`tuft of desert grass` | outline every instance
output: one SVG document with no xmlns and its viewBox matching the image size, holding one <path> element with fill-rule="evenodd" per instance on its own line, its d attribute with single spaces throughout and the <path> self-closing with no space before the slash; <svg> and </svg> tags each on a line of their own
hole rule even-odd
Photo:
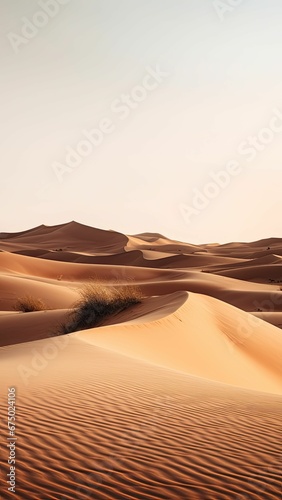
<svg viewBox="0 0 282 500">
<path fill-rule="evenodd" d="M 47 309 L 46 305 L 44 304 L 42 300 L 34 297 L 30 295 L 27 295 L 22 297 L 18 298 L 14 306 L 14 310 L 23 312 L 27 312 L 42 311 Z"/>
<path fill-rule="evenodd" d="M 124 310 L 135 304 L 140 303 L 142 296 L 140 289 L 134 285 L 107 285 L 102 282 L 89 282 L 80 291 L 80 299 L 74 305 L 74 310 L 70 313 L 69 322 L 60 326 L 61 333 L 65 334 L 98 326 L 108 317 Z"/>
</svg>

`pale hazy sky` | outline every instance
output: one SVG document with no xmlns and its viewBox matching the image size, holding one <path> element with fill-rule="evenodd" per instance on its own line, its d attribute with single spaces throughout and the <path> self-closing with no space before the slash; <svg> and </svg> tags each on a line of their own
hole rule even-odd
<svg viewBox="0 0 282 500">
<path fill-rule="evenodd" d="M 19 231 L 41 224 L 53 225 L 73 220 L 105 229 L 113 229 L 131 234 L 145 231 L 160 232 L 173 238 L 193 242 L 246 241 L 280 235 L 282 172 L 282 0 L 80 0 L 79 0 L 0 0 L 1 114 L 1 194 L 0 231 Z M 94 128 L 92 144 L 87 137 Z M 221 177 L 211 177 L 223 170 Z"/>
</svg>

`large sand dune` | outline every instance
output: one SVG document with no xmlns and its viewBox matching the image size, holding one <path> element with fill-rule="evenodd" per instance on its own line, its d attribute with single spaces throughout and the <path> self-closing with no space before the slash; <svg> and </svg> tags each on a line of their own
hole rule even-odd
<svg viewBox="0 0 282 500">
<path fill-rule="evenodd" d="M 116 232 L 99 230 L 72 222 L 53 227 L 41 226 L 24 232 L 0 234 L 0 320 L 1 396 L 5 411 L 8 387 L 15 387 L 17 402 L 17 460 L 16 464 L 17 498 L 25 500 L 101 500 L 146 499 L 150 500 L 281 499 L 282 451 L 281 447 L 282 373 L 282 293 L 280 289 L 282 240 L 272 238 L 252 243 L 211 244 L 193 245 L 171 240 L 162 235 L 146 233 L 130 236 Z M 92 278 L 102 280 L 107 287 L 138 284 L 144 296 L 141 302 L 105 320 L 99 327 L 59 336 L 58 325 L 65 321 L 70 310 L 79 297 L 79 289 Z M 45 310 L 25 313 L 14 310 L 16 299 L 27 294 L 39 298 L 46 304 Z M 16 498 L 7 492 L 8 451 L 2 446 L 1 499 Z M 1 418 L 1 436 L 7 437 L 7 423 Z"/>
</svg>

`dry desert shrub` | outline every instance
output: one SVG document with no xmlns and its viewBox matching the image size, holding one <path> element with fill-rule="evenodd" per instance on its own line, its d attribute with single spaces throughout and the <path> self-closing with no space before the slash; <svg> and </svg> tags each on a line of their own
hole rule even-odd
<svg viewBox="0 0 282 500">
<path fill-rule="evenodd" d="M 30 295 L 27 295 L 22 297 L 18 298 L 14 306 L 14 310 L 23 312 L 27 312 L 42 311 L 47 309 L 46 305 L 44 304 L 42 300 L 34 297 Z"/>
<path fill-rule="evenodd" d="M 61 333 L 66 334 L 76 331 L 83 330 L 95 327 L 101 324 L 104 319 L 112 315 L 122 311 L 135 304 L 140 303 L 142 296 L 140 289 L 134 285 L 119 285 L 115 286 L 99 282 L 90 282 L 83 287 L 80 291 L 80 298 L 74 306 L 73 310 L 70 314 L 70 320 L 68 323 L 61 325 L 60 329 Z"/>
</svg>

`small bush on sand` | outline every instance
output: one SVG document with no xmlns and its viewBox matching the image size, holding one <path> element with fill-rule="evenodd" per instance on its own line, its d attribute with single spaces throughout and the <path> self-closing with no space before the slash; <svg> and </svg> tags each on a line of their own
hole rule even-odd
<svg viewBox="0 0 282 500">
<path fill-rule="evenodd" d="M 29 295 L 26 295 L 26 296 L 19 298 L 18 299 L 14 306 L 15 311 L 27 312 L 42 311 L 47 309 L 46 305 L 42 302 L 42 300 Z"/>
<path fill-rule="evenodd" d="M 74 309 L 70 315 L 70 321 L 60 327 L 61 333 L 65 334 L 81 330 L 92 328 L 100 325 L 104 319 L 114 314 L 116 314 L 141 301 L 142 296 L 139 288 L 133 285 L 124 285 L 114 286 L 99 282 L 91 282 L 83 287 L 80 292 L 80 300 L 74 305 Z"/>
</svg>

